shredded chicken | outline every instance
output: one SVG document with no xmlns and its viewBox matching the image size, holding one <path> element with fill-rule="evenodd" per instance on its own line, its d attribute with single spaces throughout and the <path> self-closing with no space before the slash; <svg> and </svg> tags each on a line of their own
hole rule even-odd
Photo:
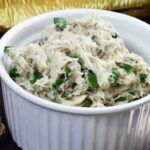
<svg viewBox="0 0 150 150">
<path fill-rule="evenodd" d="M 6 47 L 5 52 L 12 60 L 12 65 L 10 68 L 10 75 L 16 83 L 31 93 L 54 102 L 72 106 L 89 107 L 103 107 L 127 103 L 138 99 L 146 95 L 150 94 L 150 67 L 148 63 L 146 63 L 142 57 L 128 51 L 118 33 L 110 23 L 105 21 L 94 15 L 90 15 L 82 18 L 77 18 L 69 22 L 62 18 L 54 18 L 54 24 L 47 26 L 42 36 L 42 39 L 36 43 L 32 43 L 24 47 L 19 48 L 17 47 Z"/>
</svg>

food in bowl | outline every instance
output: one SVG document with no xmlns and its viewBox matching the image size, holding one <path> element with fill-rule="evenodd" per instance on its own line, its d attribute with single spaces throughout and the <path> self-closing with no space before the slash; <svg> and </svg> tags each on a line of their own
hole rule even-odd
<svg viewBox="0 0 150 150">
<path fill-rule="evenodd" d="M 104 107 L 127 103 L 138 99 L 150 93 L 150 65 L 144 61 L 142 57 L 134 53 L 129 52 L 119 34 L 111 24 L 94 15 L 90 15 L 80 18 L 76 18 L 69 22 L 62 18 L 56 17 L 53 19 L 54 23 L 46 28 L 42 36 L 42 39 L 35 43 L 31 43 L 23 47 L 5 46 L 4 52 L 11 58 L 12 62 L 9 73 L 11 78 L 19 85 L 31 93 L 38 96 L 51 101 L 67 105 L 86 107 Z"/>
</svg>

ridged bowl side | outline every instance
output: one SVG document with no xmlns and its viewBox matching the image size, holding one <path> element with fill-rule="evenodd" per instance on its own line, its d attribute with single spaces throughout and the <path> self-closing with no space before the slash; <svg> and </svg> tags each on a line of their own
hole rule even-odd
<svg viewBox="0 0 150 150">
<path fill-rule="evenodd" d="M 42 107 L 28 101 L 24 98 L 15 93 L 2 81 L 2 85 L 4 101 L 6 115 L 9 129 L 15 142 L 24 150 L 150 150 L 150 103 L 143 105 L 138 108 L 134 109 L 130 111 L 119 113 L 101 115 L 87 115 L 75 114 L 60 112 Z"/>
</svg>

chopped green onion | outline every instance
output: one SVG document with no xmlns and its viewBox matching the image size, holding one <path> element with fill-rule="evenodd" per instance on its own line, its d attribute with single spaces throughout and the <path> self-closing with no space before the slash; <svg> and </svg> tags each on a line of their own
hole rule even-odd
<svg viewBox="0 0 150 150">
<path fill-rule="evenodd" d="M 73 58 L 77 58 L 78 60 L 78 62 L 80 65 L 83 64 L 83 61 L 80 56 L 74 55 Z"/>
<path fill-rule="evenodd" d="M 116 101 L 114 102 L 119 102 L 126 101 L 126 97 L 121 96 L 119 97 L 118 97 L 114 99 Z"/>
<path fill-rule="evenodd" d="M 118 77 L 120 76 L 120 73 L 117 68 L 113 68 L 112 71 L 112 73 Z"/>
<path fill-rule="evenodd" d="M 112 70 L 112 74 L 110 75 L 108 80 L 112 87 L 113 86 L 117 86 L 118 85 L 117 82 L 120 76 L 120 74 L 117 68 L 113 68 Z"/>
<path fill-rule="evenodd" d="M 72 93 L 68 91 L 64 92 L 61 96 L 62 98 L 66 98 L 66 99 L 71 97 L 72 95 Z"/>
<path fill-rule="evenodd" d="M 67 66 L 65 69 L 66 75 L 67 80 L 71 75 L 71 69 Z"/>
<path fill-rule="evenodd" d="M 72 72 L 71 71 L 71 70 L 68 66 L 65 68 L 64 81 L 67 81 L 70 77 Z"/>
<path fill-rule="evenodd" d="M 54 88 L 52 89 L 58 90 L 61 84 L 62 85 L 64 83 L 70 78 L 71 74 L 71 69 L 67 66 L 65 70 L 65 73 L 61 74 L 58 78 L 55 83 L 53 83 L 52 87 Z"/>
<path fill-rule="evenodd" d="M 41 79 L 43 77 L 42 73 L 39 72 L 37 68 L 35 68 L 33 74 L 33 79 L 30 80 L 30 83 L 33 84 L 39 79 Z"/>
<path fill-rule="evenodd" d="M 99 86 L 96 75 L 95 76 L 95 72 L 94 74 L 92 70 L 87 70 L 85 73 L 85 78 L 89 86 L 89 87 L 94 88 L 98 88 Z"/>
<path fill-rule="evenodd" d="M 141 83 L 145 83 L 145 79 L 146 79 L 148 75 L 144 73 L 140 73 L 139 76 L 139 82 Z"/>
<path fill-rule="evenodd" d="M 14 68 L 11 68 L 9 74 L 12 79 L 15 80 L 15 78 L 20 76 L 21 75 L 17 72 L 17 68 L 16 67 L 12 67 Z"/>
<path fill-rule="evenodd" d="M 129 73 L 133 72 L 133 68 L 134 69 L 132 64 L 130 63 L 132 62 L 127 61 L 129 62 L 125 62 L 123 66 L 126 72 Z"/>
<path fill-rule="evenodd" d="M 62 85 L 64 83 L 64 79 L 60 77 L 59 77 L 52 86 L 54 88 L 52 89 L 58 90 L 61 84 Z"/>
<path fill-rule="evenodd" d="M 137 94 L 136 93 L 136 92 L 134 88 L 130 88 L 129 90 L 128 88 L 128 92 L 133 95 Z"/>
<path fill-rule="evenodd" d="M 110 75 L 108 80 L 111 85 L 112 86 L 116 86 L 117 84 L 117 80 L 115 75 Z"/>
<path fill-rule="evenodd" d="M 4 53 L 8 54 L 7 53 L 9 52 L 10 48 L 14 47 L 12 46 L 5 46 L 4 49 Z"/>
<path fill-rule="evenodd" d="M 36 82 L 36 78 L 34 76 L 33 79 L 30 80 L 30 83 L 33 84 Z"/>
<path fill-rule="evenodd" d="M 66 27 L 67 23 L 68 22 L 64 19 L 59 17 L 55 17 L 53 20 L 55 25 L 57 25 L 55 26 L 61 30 L 61 31 Z"/>
<path fill-rule="evenodd" d="M 113 32 L 115 33 L 112 33 L 112 38 L 117 38 L 118 37 L 117 33 Z"/>
</svg>

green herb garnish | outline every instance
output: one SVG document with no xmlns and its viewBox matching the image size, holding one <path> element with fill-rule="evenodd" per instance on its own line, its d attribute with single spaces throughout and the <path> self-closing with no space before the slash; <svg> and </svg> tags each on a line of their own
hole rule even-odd
<svg viewBox="0 0 150 150">
<path fill-rule="evenodd" d="M 64 73 L 60 75 L 59 76 L 55 82 L 55 83 L 52 84 L 53 89 L 58 90 L 60 86 L 61 85 L 65 82 L 65 78 L 66 78 Z"/>
<path fill-rule="evenodd" d="M 4 49 L 4 53 L 8 54 L 7 53 L 9 52 L 10 48 L 14 47 L 12 46 L 5 46 Z"/>
<path fill-rule="evenodd" d="M 118 97 L 114 99 L 116 103 L 117 102 L 126 101 L 126 97 L 121 96 L 119 97 Z"/>
<path fill-rule="evenodd" d="M 117 68 L 113 68 L 112 71 L 112 73 L 118 77 L 120 76 L 120 73 Z"/>
<path fill-rule="evenodd" d="M 11 68 L 9 74 L 12 79 L 15 80 L 15 78 L 20 76 L 20 74 L 18 72 L 16 67 L 12 67 L 14 68 Z"/>
<path fill-rule="evenodd" d="M 65 69 L 66 78 L 68 79 L 71 75 L 71 69 L 67 66 Z"/>
<path fill-rule="evenodd" d="M 92 70 L 87 70 L 85 73 L 85 78 L 89 86 L 89 87 L 94 88 L 98 88 L 99 86 L 96 75 L 95 74 Z"/>
<path fill-rule="evenodd" d="M 58 78 L 55 83 L 52 84 L 53 89 L 58 90 L 60 86 L 61 85 L 67 81 L 70 77 L 71 75 L 71 69 L 67 66 L 65 69 L 65 73 L 61 74 Z"/>
<path fill-rule="evenodd" d="M 118 34 L 114 32 L 113 34 L 112 32 L 112 38 L 117 38 L 118 36 Z"/>
<path fill-rule="evenodd" d="M 146 79 L 148 75 L 144 73 L 140 73 L 139 76 L 139 82 L 141 83 L 145 83 L 145 79 Z"/>
<path fill-rule="evenodd" d="M 67 23 L 68 22 L 64 19 L 59 17 L 55 17 L 53 20 L 53 21 L 57 28 L 61 30 L 61 31 L 66 27 Z"/>
<path fill-rule="evenodd" d="M 61 96 L 62 98 L 66 98 L 66 99 L 71 97 L 72 95 L 72 93 L 68 91 L 64 92 Z"/>
<path fill-rule="evenodd" d="M 117 84 L 117 80 L 118 80 L 115 75 L 110 75 L 108 80 L 111 85 L 112 86 L 116 86 Z"/>
<path fill-rule="evenodd" d="M 58 78 L 54 84 L 52 85 L 53 89 L 58 90 L 58 89 L 63 82 L 64 84 L 64 79 Z"/>
<path fill-rule="evenodd" d="M 37 68 L 34 68 L 33 77 L 34 78 L 30 80 L 30 83 L 33 84 L 39 79 L 41 79 L 43 77 L 42 73 L 39 72 Z"/>
<path fill-rule="evenodd" d="M 80 56 L 74 55 L 73 58 L 77 58 L 78 60 L 78 62 L 80 65 L 83 64 L 83 61 Z"/>
<path fill-rule="evenodd" d="M 132 64 L 130 64 L 132 63 L 128 61 L 124 63 L 123 66 L 123 67 L 127 73 L 129 73 L 133 72 L 134 68 Z"/>
<path fill-rule="evenodd" d="M 113 86 L 117 86 L 118 85 L 117 82 L 120 76 L 120 74 L 117 68 L 113 68 L 112 70 L 112 74 L 110 75 L 108 80 L 112 87 Z"/>
<path fill-rule="evenodd" d="M 134 88 L 130 88 L 129 90 L 128 88 L 128 92 L 133 95 L 137 94 L 136 93 L 136 92 Z"/>
</svg>

